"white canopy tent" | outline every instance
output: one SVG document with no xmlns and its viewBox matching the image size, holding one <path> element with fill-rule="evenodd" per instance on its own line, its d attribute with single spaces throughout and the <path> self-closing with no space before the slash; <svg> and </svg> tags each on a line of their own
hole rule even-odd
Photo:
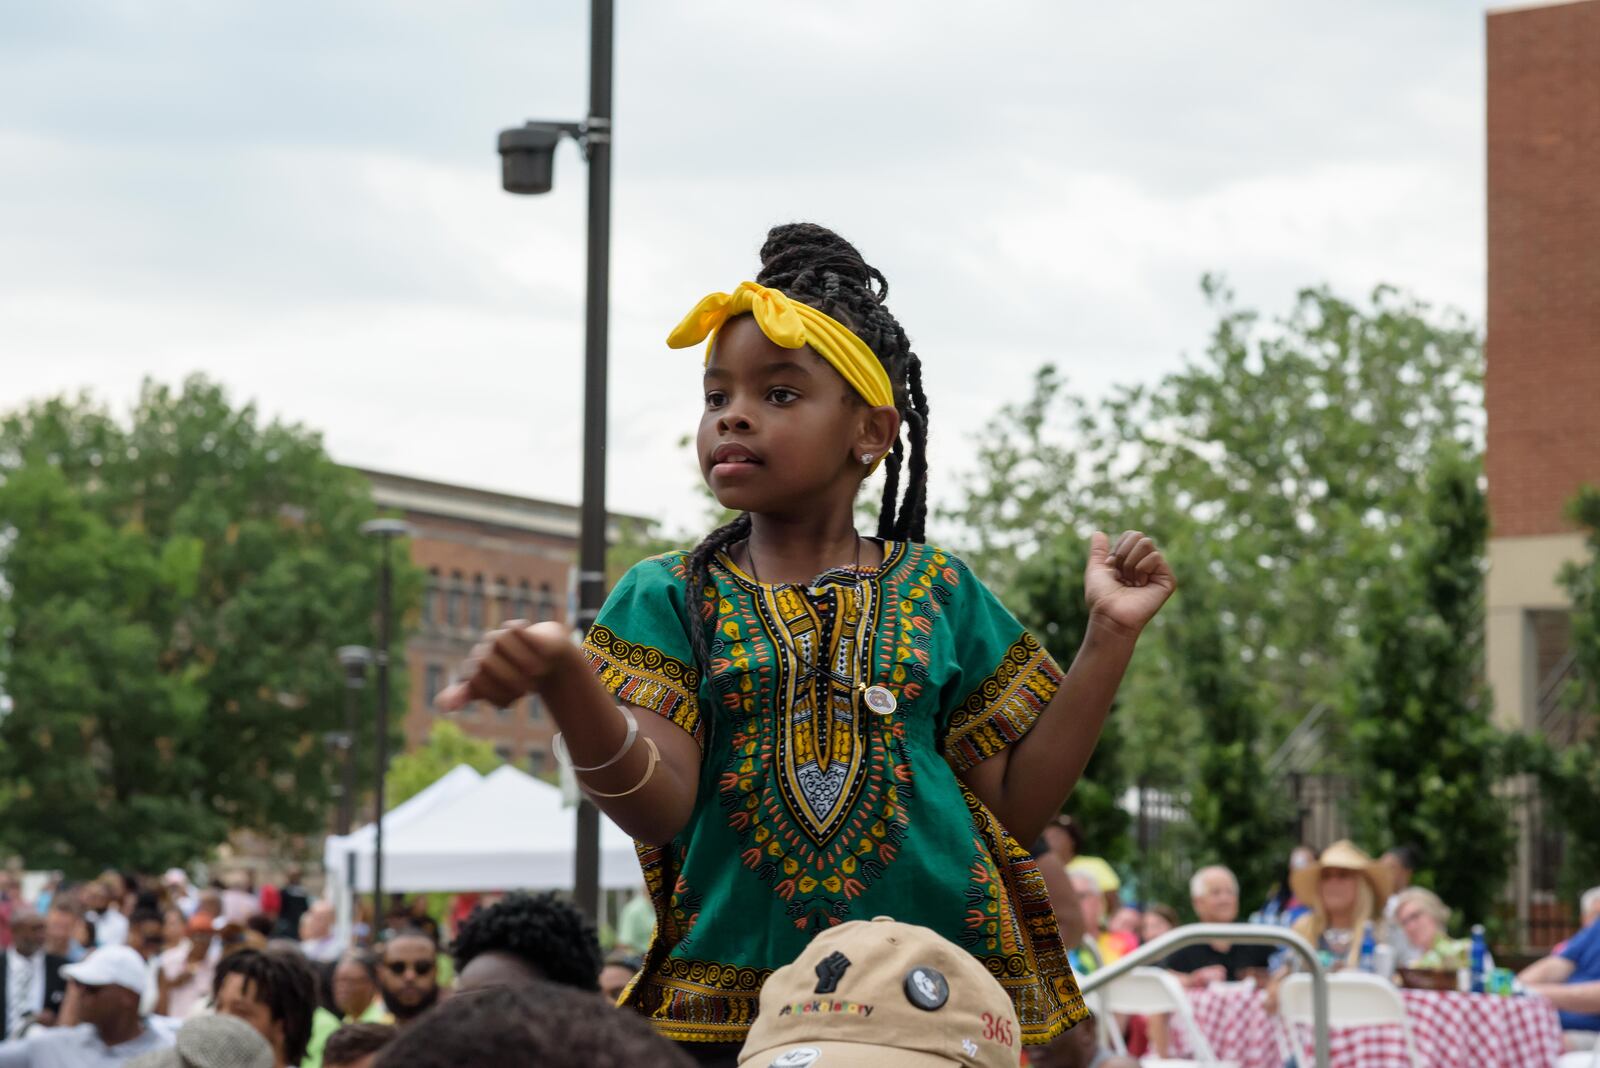
<svg viewBox="0 0 1600 1068">
<path fill-rule="evenodd" d="M 507 764 L 484 777 L 462 765 L 384 816 L 384 892 L 452 892 L 571 888 L 573 880 L 576 831 L 574 810 L 564 804 L 561 790 Z M 341 941 L 349 938 L 354 893 L 372 891 L 375 832 L 369 824 L 345 836 L 330 836 L 324 850 L 329 887 L 338 904 Z M 643 881 L 631 838 L 602 814 L 600 841 L 600 886 L 602 890 L 635 890 Z"/>
<path fill-rule="evenodd" d="M 351 865 L 364 863 L 367 867 L 367 887 L 371 886 L 371 867 L 376 837 L 376 824 L 366 824 L 343 836 L 331 835 L 324 842 L 324 865 L 329 893 L 335 899 L 337 910 L 336 932 L 342 944 L 348 944 L 354 919 L 349 884 L 356 870 Z M 462 764 L 455 767 L 424 789 L 383 815 L 383 824 L 386 838 L 438 806 L 480 785 L 485 777 L 469 766 Z M 389 843 L 385 842 L 387 856 Z"/>
</svg>

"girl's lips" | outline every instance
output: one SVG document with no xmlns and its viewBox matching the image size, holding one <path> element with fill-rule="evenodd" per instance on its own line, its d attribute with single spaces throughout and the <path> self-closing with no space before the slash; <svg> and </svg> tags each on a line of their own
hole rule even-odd
<svg viewBox="0 0 1600 1068">
<path fill-rule="evenodd" d="M 732 462 L 743 462 L 759 464 L 761 460 L 750 450 L 741 444 L 730 442 L 724 442 L 716 447 L 711 456 L 713 465 Z"/>
<path fill-rule="evenodd" d="M 745 460 L 733 460 L 714 463 L 710 470 L 710 474 L 719 478 L 740 477 L 752 473 L 762 465 L 758 462 Z"/>
</svg>

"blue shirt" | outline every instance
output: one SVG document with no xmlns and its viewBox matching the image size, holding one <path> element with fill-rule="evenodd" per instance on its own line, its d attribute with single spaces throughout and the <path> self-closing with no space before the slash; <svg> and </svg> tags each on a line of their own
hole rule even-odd
<svg viewBox="0 0 1600 1068">
<path fill-rule="evenodd" d="M 1591 924 L 1572 938 L 1560 956 L 1574 964 L 1574 971 L 1565 982 L 1574 983 L 1600 981 L 1600 921 Z M 1584 1013 L 1561 1011 L 1559 1015 L 1563 1030 L 1576 1031 L 1600 1031 L 1600 1013 Z"/>
</svg>

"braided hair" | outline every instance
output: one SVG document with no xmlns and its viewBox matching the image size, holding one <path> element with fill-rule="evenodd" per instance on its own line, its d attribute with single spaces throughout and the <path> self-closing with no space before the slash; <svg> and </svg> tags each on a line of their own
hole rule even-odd
<svg viewBox="0 0 1600 1068">
<path fill-rule="evenodd" d="M 921 365 L 903 328 L 885 305 L 889 285 L 882 272 L 868 264 L 852 244 L 829 229 L 813 223 L 793 223 L 772 227 L 760 251 L 762 265 L 755 281 L 821 311 L 846 325 L 873 351 L 887 372 L 910 447 L 898 437 L 884 461 L 885 482 L 876 537 L 896 541 L 923 541 L 927 507 L 927 460 L 928 406 L 922 383 Z M 744 513 L 710 533 L 690 552 L 687 562 L 688 605 L 699 605 L 703 623 L 715 617 L 715 596 L 706 594 L 710 563 L 717 553 L 748 537 L 752 524 L 750 514 Z M 702 673 L 709 670 L 710 649 L 703 625 L 689 627 L 692 648 Z M 901 482 L 903 469 L 906 476 L 902 495 Z"/>
<path fill-rule="evenodd" d="M 286 1064 L 297 1064 L 304 1058 L 311 1036 L 313 1016 L 318 1003 L 317 976 L 311 965 L 298 949 L 274 946 L 264 950 L 241 949 L 223 957 L 216 966 L 212 988 L 213 1002 L 217 1001 L 227 976 L 240 974 L 246 995 L 267 1006 L 271 1020 L 281 1023 L 284 1033 L 284 1052 Z"/>
</svg>

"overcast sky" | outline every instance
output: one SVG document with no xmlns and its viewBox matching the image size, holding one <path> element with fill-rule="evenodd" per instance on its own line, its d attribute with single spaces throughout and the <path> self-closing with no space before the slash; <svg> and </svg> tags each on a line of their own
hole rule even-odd
<svg viewBox="0 0 1600 1068">
<path fill-rule="evenodd" d="M 932 416 L 934 495 L 947 494 L 976 430 L 1045 362 L 1056 362 L 1083 391 L 1157 377 L 1203 346 L 1210 319 L 1197 287 L 1202 271 L 1223 271 L 1247 304 L 1280 313 L 1300 286 L 1325 281 L 1355 297 L 1386 281 L 1481 319 L 1483 304 L 1483 5 L 1459 0 L 955 3 L 620 0 L 617 13 L 610 506 L 683 524 L 698 519 L 693 463 L 674 443 L 699 417 L 698 355 L 665 349 L 663 336 L 698 297 L 754 275 L 760 240 L 771 223 L 809 218 L 839 229 L 890 277 L 892 306 L 924 359 Z M 561 149 L 553 195 L 517 198 L 499 190 L 496 131 L 529 118 L 581 118 L 587 105 L 587 6 L 579 0 L 472 3 L 54 0 L 0 4 L 0 398 L 5 404 L 87 386 L 124 408 L 146 374 L 173 381 L 200 370 L 271 413 L 319 428 L 339 461 L 567 501 L 578 498 L 584 258 L 584 167 L 575 147 Z"/>
</svg>

